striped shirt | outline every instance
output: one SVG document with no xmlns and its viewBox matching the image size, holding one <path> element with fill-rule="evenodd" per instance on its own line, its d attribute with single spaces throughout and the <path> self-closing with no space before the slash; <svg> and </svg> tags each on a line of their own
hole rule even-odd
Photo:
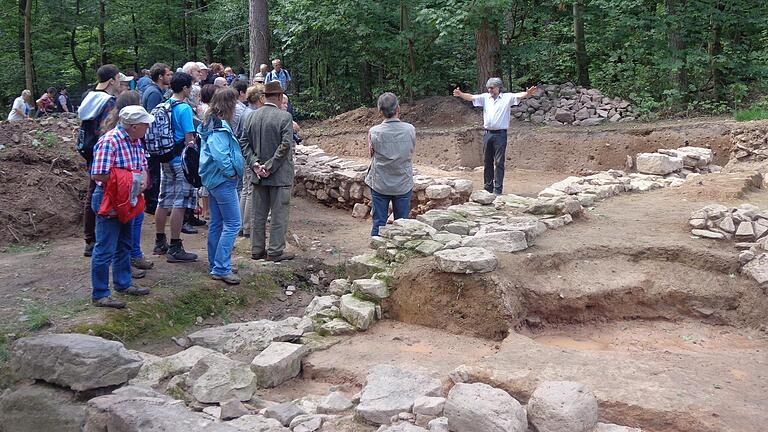
<svg viewBox="0 0 768 432">
<path fill-rule="evenodd" d="M 128 169 L 134 171 L 146 171 L 147 167 L 147 163 L 143 147 L 140 139 L 132 141 L 127 133 L 119 123 L 115 128 L 109 131 L 100 138 L 94 148 L 94 159 L 91 169 L 91 175 L 108 174 L 111 168 L 119 168 Z"/>
</svg>

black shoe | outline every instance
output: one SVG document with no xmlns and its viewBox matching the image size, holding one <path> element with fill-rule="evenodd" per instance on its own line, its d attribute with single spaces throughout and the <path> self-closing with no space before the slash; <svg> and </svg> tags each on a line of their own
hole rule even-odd
<svg viewBox="0 0 768 432">
<path fill-rule="evenodd" d="M 282 253 L 282 254 L 274 256 L 267 256 L 267 261 L 278 262 L 286 260 L 291 260 L 295 258 L 295 254 L 289 253 Z"/>
<path fill-rule="evenodd" d="M 181 228 L 181 232 L 187 234 L 197 234 L 198 230 L 190 223 L 184 223 Z"/>
<path fill-rule="evenodd" d="M 133 279 L 140 279 L 145 277 L 147 272 L 146 271 L 146 270 L 139 269 L 132 267 L 131 270 L 131 274 Z"/>
<path fill-rule="evenodd" d="M 166 254 L 167 262 L 173 263 L 178 262 L 192 262 L 197 260 L 197 255 L 193 253 L 186 252 L 181 244 L 171 245 Z"/>
<path fill-rule="evenodd" d="M 93 306 L 98 307 L 121 309 L 126 307 L 126 303 L 118 300 L 113 299 L 110 297 L 106 297 L 95 300 L 92 300 Z"/>
<path fill-rule="evenodd" d="M 195 216 L 193 216 L 189 218 L 189 223 L 193 226 L 203 226 L 207 225 L 207 222 Z"/>
<path fill-rule="evenodd" d="M 154 256 L 155 255 L 165 255 L 169 248 L 167 241 L 165 239 L 159 240 L 156 239 L 155 244 L 153 251 Z"/>
<path fill-rule="evenodd" d="M 252 259 L 255 260 L 259 260 L 266 259 L 267 257 L 266 251 L 262 251 L 261 253 L 253 254 L 252 255 Z"/>
<path fill-rule="evenodd" d="M 150 294 L 150 290 L 148 288 L 131 286 L 126 289 L 122 290 L 117 290 L 118 293 L 124 295 L 142 296 Z"/>
<path fill-rule="evenodd" d="M 86 243 L 83 254 L 86 257 L 91 257 L 93 253 L 94 245 L 95 247 L 95 242 L 89 242 L 91 243 Z"/>
</svg>

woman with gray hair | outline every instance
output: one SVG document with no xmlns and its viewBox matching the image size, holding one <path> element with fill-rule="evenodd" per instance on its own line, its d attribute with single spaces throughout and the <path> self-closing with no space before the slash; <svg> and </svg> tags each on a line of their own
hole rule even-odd
<svg viewBox="0 0 768 432">
<path fill-rule="evenodd" d="M 399 119 L 400 109 L 397 97 L 392 93 L 388 92 L 379 96 L 377 105 L 384 118 L 382 123 L 371 128 L 368 135 L 369 150 L 372 158 L 370 168 L 364 182 L 371 188 L 372 214 L 372 227 L 371 236 L 378 236 L 379 228 L 387 224 L 389 204 L 392 204 L 394 219 L 408 218 L 410 213 L 410 207 L 413 185 L 412 158 L 415 147 L 415 130 L 414 126 Z"/>
<path fill-rule="evenodd" d="M 475 107 L 483 107 L 483 126 L 485 131 L 483 137 L 484 169 L 484 189 L 488 192 L 498 194 L 502 193 L 505 168 L 505 157 L 507 142 L 507 131 L 509 127 L 511 106 L 518 105 L 521 99 L 532 96 L 538 90 L 535 86 L 528 88 L 525 92 L 515 93 L 502 93 L 503 83 L 499 77 L 492 77 L 487 80 L 486 87 L 488 92 L 480 94 L 463 93 L 458 87 L 453 91 L 453 95 L 467 101 L 471 101 Z"/>
<path fill-rule="evenodd" d="M 30 90 L 26 89 L 22 91 L 20 96 L 15 99 L 10 112 L 7 118 L 8 121 L 16 121 L 23 120 L 29 118 L 30 107 L 32 103 L 32 94 Z"/>
</svg>

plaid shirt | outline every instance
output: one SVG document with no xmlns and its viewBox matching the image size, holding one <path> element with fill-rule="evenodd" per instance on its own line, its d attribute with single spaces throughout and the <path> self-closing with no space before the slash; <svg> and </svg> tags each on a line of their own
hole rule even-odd
<svg viewBox="0 0 768 432">
<path fill-rule="evenodd" d="M 147 162 L 142 144 L 140 139 L 132 141 L 122 126 L 119 123 L 115 128 L 109 131 L 100 138 L 94 148 L 94 159 L 91 169 L 91 175 L 108 174 L 111 168 L 119 168 L 128 169 L 134 171 L 146 171 L 147 167 Z"/>
</svg>

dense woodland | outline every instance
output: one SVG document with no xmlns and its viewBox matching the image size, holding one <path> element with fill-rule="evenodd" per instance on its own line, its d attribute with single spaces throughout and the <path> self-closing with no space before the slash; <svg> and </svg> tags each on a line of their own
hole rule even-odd
<svg viewBox="0 0 768 432">
<path fill-rule="evenodd" d="M 432 95 L 447 95 L 454 86 L 477 90 L 487 76 L 500 74 L 512 90 L 538 83 L 575 83 L 600 89 L 606 94 L 630 99 L 642 112 L 652 115 L 696 112 L 722 113 L 760 100 L 768 89 L 768 2 L 762 0 L 237 0 L 2 0 L 0 100 L 7 107 L 23 88 L 32 87 L 36 98 L 49 86 L 67 86 L 75 100 L 88 83 L 95 81 L 95 70 L 103 63 L 114 63 L 124 71 L 141 70 L 160 60 L 178 68 L 185 60 L 218 61 L 247 73 L 251 66 L 279 56 L 294 77 L 294 103 L 301 116 L 323 117 L 372 102 L 373 96 L 385 90 L 395 91 L 406 100 Z"/>
</svg>

